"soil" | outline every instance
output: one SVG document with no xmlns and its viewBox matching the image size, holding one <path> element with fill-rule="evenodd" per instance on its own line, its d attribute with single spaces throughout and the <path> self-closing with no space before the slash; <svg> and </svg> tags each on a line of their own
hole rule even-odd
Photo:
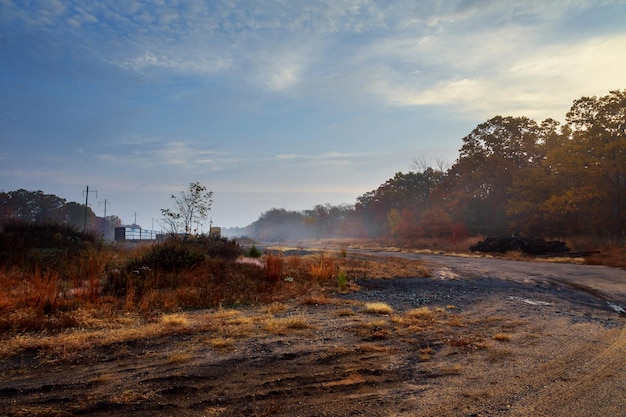
<svg viewBox="0 0 626 417">
<path fill-rule="evenodd" d="M 0 366 L 0 415 L 181 416 L 624 416 L 626 412 L 626 281 L 624 271 L 602 267 L 471 258 L 394 254 L 422 259 L 429 263 L 432 273 L 429 278 L 401 278 L 357 281 L 360 290 L 320 300 L 318 304 L 294 301 L 273 315 L 277 318 L 295 317 L 309 323 L 278 334 L 268 332 L 242 338 L 220 349 L 206 342 L 208 335 L 190 331 L 89 350 L 62 360 L 48 360 L 31 351 L 5 359 Z M 373 302 L 385 302 L 394 312 L 368 313 Z M 242 313 L 253 318 L 266 314 L 260 308 L 244 308 Z"/>
</svg>

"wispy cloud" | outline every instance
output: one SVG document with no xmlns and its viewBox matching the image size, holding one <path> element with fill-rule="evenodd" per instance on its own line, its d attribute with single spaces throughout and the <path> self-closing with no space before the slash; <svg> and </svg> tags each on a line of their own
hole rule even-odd
<svg viewBox="0 0 626 417">
<path fill-rule="evenodd" d="M 620 52 L 626 50 L 626 35 L 590 39 L 574 44 L 551 45 L 542 47 L 508 62 L 501 71 L 485 74 L 469 72 L 468 77 L 453 77 L 439 81 L 434 85 L 423 88 L 412 86 L 409 78 L 392 80 L 388 79 L 374 85 L 373 89 L 392 104 L 402 106 L 445 105 L 453 107 L 474 117 L 488 117 L 501 113 L 546 118 L 561 118 L 574 98 L 584 95 L 603 94 L 626 84 L 626 73 L 620 69 L 626 67 L 626 55 Z M 483 65 L 493 62 L 493 57 L 487 57 Z"/>
</svg>

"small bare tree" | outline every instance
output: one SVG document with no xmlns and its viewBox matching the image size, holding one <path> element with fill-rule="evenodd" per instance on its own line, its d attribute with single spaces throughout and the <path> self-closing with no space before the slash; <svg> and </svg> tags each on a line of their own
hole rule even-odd
<svg viewBox="0 0 626 417">
<path fill-rule="evenodd" d="M 206 219 L 211 208 L 213 191 L 207 191 L 207 188 L 198 182 L 190 183 L 188 190 L 180 192 L 179 196 L 171 194 L 171 199 L 174 200 L 174 209 L 161 209 L 161 212 L 164 217 L 164 223 L 169 232 L 177 234 L 184 231 L 185 236 L 193 233 L 197 233 L 197 225 L 201 223 Z M 196 229 L 192 229 L 192 224 L 196 224 Z"/>
<path fill-rule="evenodd" d="M 423 156 L 415 157 L 413 160 L 410 168 L 414 170 L 419 173 L 423 173 L 429 168 L 435 171 L 446 172 L 449 168 L 450 164 L 442 158 L 427 158 Z"/>
</svg>

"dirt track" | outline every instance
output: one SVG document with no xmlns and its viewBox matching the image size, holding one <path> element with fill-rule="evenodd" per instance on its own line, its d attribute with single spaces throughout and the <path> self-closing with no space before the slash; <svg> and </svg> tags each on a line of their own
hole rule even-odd
<svg viewBox="0 0 626 417">
<path fill-rule="evenodd" d="M 610 305 L 626 306 L 626 282 L 623 271 L 600 267 L 507 261 L 481 258 L 456 258 L 416 255 L 432 264 L 432 278 L 359 281 L 362 291 L 341 295 L 332 302 L 316 305 L 291 304 L 275 317 L 302 317 L 310 326 L 280 334 L 267 334 L 241 339 L 224 350 L 203 342 L 210 335 L 189 331 L 135 343 L 92 350 L 76 356 L 69 362 L 48 362 L 29 353 L 3 361 L 0 370 L 0 415 L 24 415 L 261 416 L 266 415 L 305 416 L 623 416 L 626 403 L 626 317 Z M 364 303 L 384 301 L 395 309 L 392 315 L 367 314 Z M 418 307 L 428 307 L 429 316 L 414 318 L 406 313 Z M 258 309 L 248 309 L 243 314 L 254 318 L 263 315 Z"/>
</svg>

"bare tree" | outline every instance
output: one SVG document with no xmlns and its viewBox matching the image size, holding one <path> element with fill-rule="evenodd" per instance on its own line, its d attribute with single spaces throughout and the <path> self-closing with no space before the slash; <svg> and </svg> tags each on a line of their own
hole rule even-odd
<svg viewBox="0 0 626 417">
<path fill-rule="evenodd" d="M 185 235 L 197 233 L 199 224 L 206 220 L 212 204 L 213 191 L 207 191 L 207 188 L 198 182 L 190 183 L 187 190 L 182 192 L 177 196 L 172 194 L 170 199 L 174 200 L 174 209 L 161 209 L 161 212 L 164 217 L 164 226 L 169 232 L 177 234 L 184 231 Z M 192 224 L 196 224 L 196 229 L 192 229 Z"/>
<path fill-rule="evenodd" d="M 447 161 L 441 158 L 427 158 L 423 156 L 413 158 L 410 168 L 414 170 L 418 173 L 423 173 L 429 168 L 435 171 L 445 172 L 449 169 L 450 165 Z"/>
</svg>

